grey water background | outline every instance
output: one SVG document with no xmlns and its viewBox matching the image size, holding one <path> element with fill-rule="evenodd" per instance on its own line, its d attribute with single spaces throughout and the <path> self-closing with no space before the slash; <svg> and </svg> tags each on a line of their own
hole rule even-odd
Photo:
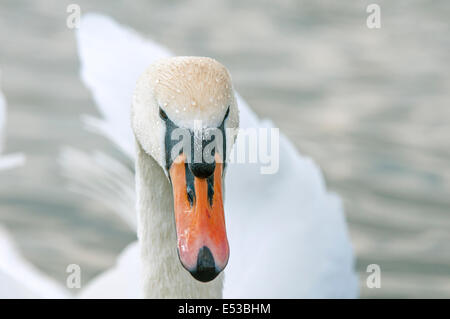
<svg viewBox="0 0 450 319">
<path fill-rule="evenodd" d="M 79 64 L 73 30 L 66 28 L 67 4 L 78 3 L 83 12 L 95 11 L 107 14 L 166 46 L 179 55 L 199 55 L 215 57 L 229 68 L 237 89 L 261 117 L 269 117 L 292 140 L 302 154 L 311 157 L 321 166 L 329 189 L 340 194 L 344 201 L 350 233 L 356 255 L 362 297 L 450 297 L 450 45 L 449 28 L 450 4 L 445 0 L 427 1 L 287 1 L 129 1 L 45 0 L 35 1 L 1 0 L 0 5 L 0 67 L 2 71 L 2 89 L 8 101 L 7 152 L 25 152 L 29 161 L 24 167 L 1 173 L 0 181 L 0 222 L 10 230 L 22 253 L 43 271 L 64 284 L 67 264 L 76 263 L 82 267 L 83 283 L 113 264 L 117 255 L 135 236 L 116 218 L 109 213 L 106 205 L 68 191 L 57 162 L 62 145 L 71 145 L 87 151 L 100 150 L 110 153 L 117 151 L 107 140 L 83 130 L 80 114 L 97 114 L 89 92 L 79 80 Z M 379 264 L 382 271 L 381 289 L 366 288 L 366 266 L 373 263 Z M 381 29 L 368 29 L 366 8 L 371 2 L 381 5 Z"/>
</svg>

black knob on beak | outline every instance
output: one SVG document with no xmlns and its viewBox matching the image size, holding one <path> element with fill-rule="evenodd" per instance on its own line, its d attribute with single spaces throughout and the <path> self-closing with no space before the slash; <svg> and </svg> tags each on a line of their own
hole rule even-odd
<svg viewBox="0 0 450 319">
<path fill-rule="evenodd" d="M 195 177 L 202 178 L 207 178 L 213 174 L 215 169 L 215 161 L 212 163 L 208 163 L 204 162 L 198 163 L 191 163 L 189 164 L 189 168 Z"/>
<path fill-rule="evenodd" d="M 199 250 L 197 261 L 197 265 L 195 269 L 190 272 L 193 277 L 198 280 L 202 282 L 208 282 L 214 279 L 221 272 L 216 270 L 215 262 L 212 254 L 208 247 L 204 246 Z"/>
</svg>

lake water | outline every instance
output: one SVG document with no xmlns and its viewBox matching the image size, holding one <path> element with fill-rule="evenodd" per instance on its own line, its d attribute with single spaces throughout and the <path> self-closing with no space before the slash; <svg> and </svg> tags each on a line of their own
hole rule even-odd
<svg viewBox="0 0 450 319">
<path fill-rule="evenodd" d="M 110 15 L 169 48 L 180 55 L 199 55 L 215 57 L 229 68 L 237 89 L 261 117 L 269 117 L 293 141 L 302 154 L 310 156 L 321 166 L 330 189 L 340 194 L 344 200 L 352 240 L 357 256 L 357 269 L 360 275 L 362 297 L 450 297 L 450 47 L 449 26 L 450 6 L 447 0 L 424 1 L 274 1 L 264 0 L 250 3 L 239 1 L 123 1 L 47 0 L 33 1 L 3 0 L 0 4 L 0 67 L 2 71 L 2 89 L 9 103 L 6 152 L 26 152 L 29 161 L 23 168 L 2 172 L 0 183 L 0 222 L 10 230 L 24 255 L 44 271 L 59 280 L 65 280 L 65 267 L 71 263 L 81 264 L 84 283 L 112 264 L 117 254 L 136 237 L 120 222 L 109 214 L 107 206 L 68 191 L 57 162 L 61 146 L 70 145 L 89 151 L 97 149 L 110 153 L 116 151 L 109 142 L 84 130 L 78 117 L 83 113 L 97 114 L 90 94 L 78 78 L 79 67 L 73 31 L 66 27 L 67 5 L 75 2 L 81 6 L 82 12 L 96 11 Z M 381 289 L 368 289 L 365 284 L 367 264 L 378 263 L 382 271 Z M 374 2 L 381 6 L 381 29 L 369 29 L 366 25 L 366 6 Z"/>
</svg>

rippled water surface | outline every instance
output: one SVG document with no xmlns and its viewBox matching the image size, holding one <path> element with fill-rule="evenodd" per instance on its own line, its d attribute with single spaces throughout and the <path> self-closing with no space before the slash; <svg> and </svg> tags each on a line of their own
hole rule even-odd
<svg viewBox="0 0 450 319">
<path fill-rule="evenodd" d="M 382 8 L 382 27 L 378 31 L 366 28 L 366 6 L 375 1 L 261 1 L 250 3 L 239 1 L 119 1 L 96 1 L 78 0 L 83 12 L 96 11 L 105 13 L 163 44 L 179 55 L 203 55 L 215 57 L 230 69 L 237 89 L 260 116 L 271 118 L 291 139 L 302 153 L 315 159 L 323 169 L 329 187 L 344 198 L 350 232 L 356 253 L 362 297 L 450 297 L 450 45 L 449 28 L 450 6 L 448 1 L 376 1 Z M 84 282 L 113 263 L 116 256 L 134 237 L 121 222 L 110 215 L 107 206 L 67 191 L 58 167 L 57 158 L 62 146 L 68 144 L 87 150 L 99 149 L 110 153 L 115 151 L 109 142 L 84 130 L 78 117 L 84 113 L 97 114 L 91 96 L 78 78 L 79 67 L 73 31 L 66 27 L 66 6 L 74 1 L 47 0 L 33 1 L 2 0 L 0 4 L 0 65 L 2 72 L 2 88 L 9 104 L 7 135 L 7 152 L 25 151 L 29 159 L 26 167 L 2 173 L 0 184 L 0 222 L 10 230 L 25 256 L 56 279 L 64 280 L 66 264 L 75 263 L 82 265 Z M 365 282 L 367 264 L 378 263 L 382 270 L 382 288 L 366 289 Z"/>
</svg>

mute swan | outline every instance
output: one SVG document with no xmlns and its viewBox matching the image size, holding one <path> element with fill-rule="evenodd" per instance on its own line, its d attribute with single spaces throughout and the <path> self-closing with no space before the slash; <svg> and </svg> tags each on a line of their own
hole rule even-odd
<svg viewBox="0 0 450 319">
<path fill-rule="evenodd" d="M 200 246 L 184 255 L 177 256 L 172 190 L 165 171 L 163 135 L 164 122 L 161 118 L 169 118 L 179 125 L 189 123 L 194 117 L 194 108 L 184 113 L 177 114 L 171 98 L 183 103 L 187 108 L 193 97 L 195 104 L 205 100 L 198 88 L 202 78 L 192 76 L 192 85 L 181 78 L 190 67 L 175 72 L 177 60 L 164 60 L 163 64 L 154 66 L 139 79 L 133 101 L 133 127 L 136 138 L 136 145 L 129 123 L 129 106 L 137 77 L 154 61 L 171 56 L 169 51 L 154 43 L 143 39 L 131 30 L 121 27 L 108 17 L 93 14 L 83 16 L 77 36 L 78 47 L 82 68 L 82 79 L 92 92 L 103 119 L 85 118 L 87 125 L 110 139 L 130 158 L 136 158 L 137 201 L 139 214 L 138 231 L 139 243 L 133 243 L 119 256 L 117 264 L 90 282 L 79 296 L 83 298 L 172 297 L 296 298 L 357 297 L 358 291 L 353 256 L 340 199 L 335 195 L 327 192 L 321 172 L 311 160 L 300 156 L 285 136 L 280 135 L 280 169 L 275 175 L 260 175 L 258 166 L 253 164 L 229 164 L 227 170 L 225 211 L 230 253 L 222 291 L 222 275 L 207 283 L 196 281 L 181 265 L 195 273 L 194 265 Z M 97 173 L 90 177 L 85 173 L 93 168 L 102 169 L 105 176 L 118 175 L 107 163 L 126 171 L 123 165 L 103 154 L 92 156 L 74 150 L 66 152 L 62 160 L 65 173 L 91 197 L 118 204 L 116 211 L 130 226 L 136 225 L 133 196 L 125 196 L 126 203 L 117 203 L 120 192 L 132 193 L 132 185 L 127 184 L 131 172 L 109 178 L 112 187 L 103 187 L 95 180 Z M 259 120 L 241 98 L 236 94 L 238 109 L 235 105 L 233 95 L 222 86 L 226 101 L 222 100 L 219 106 L 211 108 L 212 120 L 207 124 L 217 127 L 225 116 L 226 108 L 230 105 L 230 126 L 237 126 L 237 108 L 240 113 L 240 128 L 272 127 L 271 122 Z M 217 260 L 216 270 L 221 270 L 226 263 L 228 249 L 224 245 L 210 254 Z M 194 89 L 193 96 L 177 91 L 173 83 L 182 83 Z M 158 80 L 164 81 L 166 88 L 160 92 Z M 160 115 L 158 106 L 168 107 Z M 173 97 L 167 93 L 174 89 Z M 155 96 L 160 105 L 154 103 Z M 75 176 L 84 175 L 83 180 Z M 229 84 L 228 80 L 219 82 Z"/>
<path fill-rule="evenodd" d="M 358 292 L 352 251 L 339 198 L 327 192 L 319 169 L 311 160 L 301 157 L 286 138 L 280 134 L 280 170 L 274 175 L 261 175 L 258 166 L 253 164 L 230 164 L 227 169 L 225 213 L 230 255 L 224 274 L 207 283 L 198 282 L 183 268 L 176 253 L 176 238 L 172 207 L 171 187 L 164 172 L 156 148 L 148 150 L 157 160 L 145 153 L 145 147 L 155 146 L 158 139 L 141 129 L 149 125 L 161 125 L 159 118 L 145 124 L 133 121 L 138 138 L 137 147 L 129 123 L 129 105 L 138 75 L 157 59 L 171 56 L 170 52 L 156 44 L 145 40 L 130 30 L 123 28 L 107 17 L 92 14 L 84 16 L 77 37 L 82 65 L 82 79 L 92 91 L 103 118 L 85 117 L 88 126 L 112 140 L 131 160 L 136 157 L 140 210 L 139 224 L 133 207 L 135 199 L 132 170 L 105 154 L 97 153 L 92 156 L 73 149 L 65 152 L 62 161 L 67 176 L 89 196 L 110 203 L 116 213 L 135 231 L 138 225 L 140 242 L 130 244 L 120 255 L 115 266 L 101 274 L 87 285 L 79 296 L 83 298 L 178 297 L 291 298 L 356 297 Z M 65 290 L 35 269 L 16 253 L 6 234 L 0 235 L 0 278 L 4 284 L 0 290 L 1 297 L 69 297 Z M 236 94 L 241 128 L 272 127 L 271 122 L 259 120 L 241 98 Z M 227 248 L 210 253 L 216 254 L 219 267 L 223 268 L 226 262 Z M 235 117 L 232 126 L 237 126 L 237 108 L 232 106 L 229 116 Z M 185 267 L 193 271 L 192 260 L 185 256 Z M 109 187 L 98 183 L 97 177 L 104 177 Z M 225 117 L 226 111 L 218 108 L 216 115 Z M 170 110 L 166 116 L 177 118 Z M 142 256 L 144 260 L 142 268 L 139 260 Z M 168 212 L 167 216 L 161 215 L 163 210 Z M 154 207 L 145 214 L 144 209 Z M 140 85 L 145 85 L 145 75 Z M 148 175 L 154 176 L 153 180 L 147 179 Z"/>
</svg>

